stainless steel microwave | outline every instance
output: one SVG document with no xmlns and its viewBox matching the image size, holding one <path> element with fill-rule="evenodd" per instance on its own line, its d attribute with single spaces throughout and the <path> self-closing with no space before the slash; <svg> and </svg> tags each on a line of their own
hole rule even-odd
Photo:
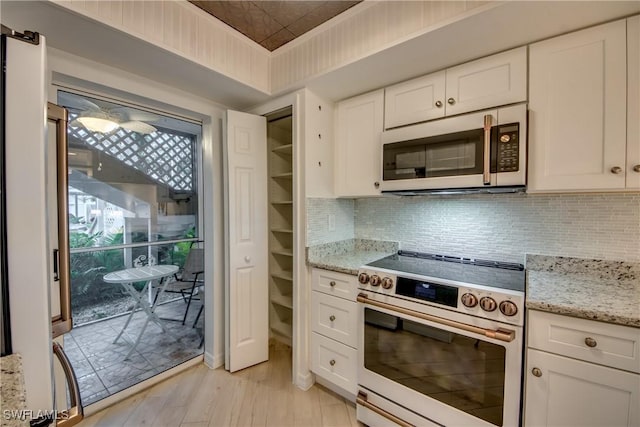
<svg viewBox="0 0 640 427">
<path fill-rule="evenodd" d="M 407 194 L 449 189 L 462 189 L 482 192 L 524 191 L 526 181 L 527 104 L 511 106 L 482 111 L 391 130 L 383 133 L 382 178 L 381 191 Z"/>
</svg>

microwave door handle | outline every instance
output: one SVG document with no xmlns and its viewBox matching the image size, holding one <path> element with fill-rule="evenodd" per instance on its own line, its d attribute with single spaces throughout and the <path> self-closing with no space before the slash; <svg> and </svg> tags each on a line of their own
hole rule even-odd
<svg viewBox="0 0 640 427">
<path fill-rule="evenodd" d="M 491 183 L 490 165 L 491 147 L 491 135 L 492 119 L 492 115 L 488 114 L 484 116 L 484 154 L 483 181 L 484 185 L 490 185 Z"/>
</svg>

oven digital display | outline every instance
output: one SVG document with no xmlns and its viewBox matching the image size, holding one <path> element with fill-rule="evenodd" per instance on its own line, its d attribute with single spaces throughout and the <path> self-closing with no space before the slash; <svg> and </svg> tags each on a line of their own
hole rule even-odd
<svg viewBox="0 0 640 427">
<path fill-rule="evenodd" d="M 441 284 L 413 279 L 398 277 L 396 287 L 396 294 L 453 307 L 457 307 L 458 295 L 458 288 Z"/>
<path fill-rule="evenodd" d="M 418 283 L 415 287 L 415 293 L 416 297 L 431 300 L 435 300 L 436 296 L 436 288 L 431 285 L 432 284 L 426 283 Z"/>
</svg>

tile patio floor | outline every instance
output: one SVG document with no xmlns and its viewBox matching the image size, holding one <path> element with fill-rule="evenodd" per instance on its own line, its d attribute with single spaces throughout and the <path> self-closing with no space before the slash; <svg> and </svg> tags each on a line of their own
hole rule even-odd
<svg viewBox="0 0 640 427">
<path fill-rule="evenodd" d="M 140 382 L 203 353 L 203 349 L 199 348 L 203 329 L 204 316 L 201 315 L 195 328 L 191 327 L 201 306 L 200 301 L 193 301 L 185 326 L 181 322 L 163 321 L 166 327 L 177 339 L 164 333 L 157 324 L 150 321 L 140 342 L 128 360 L 124 360 L 146 318 L 145 312 L 137 312 L 121 338 L 114 345 L 113 341 L 126 321 L 127 316 L 122 316 L 91 324 L 76 327 L 68 334 L 64 335 L 64 348 L 74 368 L 80 389 L 84 407 Z M 182 318 L 186 305 L 181 299 L 157 306 L 156 313 L 159 317 Z"/>
</svg>

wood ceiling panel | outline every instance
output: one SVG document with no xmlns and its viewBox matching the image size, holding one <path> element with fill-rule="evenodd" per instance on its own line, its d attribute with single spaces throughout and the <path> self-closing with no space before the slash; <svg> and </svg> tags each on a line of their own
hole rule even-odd
<svg viewBox="0 0 640 427">
<path fill-rule="evenodd" d="M 259 1 L 236 0 L 230 1 L 212 1 L 190 0 L 190 2 L 240 32 L 269 50 L 272 51 L 350 8 L 361 1 L 315 1 L 311 0 Z"/>
</svg>

